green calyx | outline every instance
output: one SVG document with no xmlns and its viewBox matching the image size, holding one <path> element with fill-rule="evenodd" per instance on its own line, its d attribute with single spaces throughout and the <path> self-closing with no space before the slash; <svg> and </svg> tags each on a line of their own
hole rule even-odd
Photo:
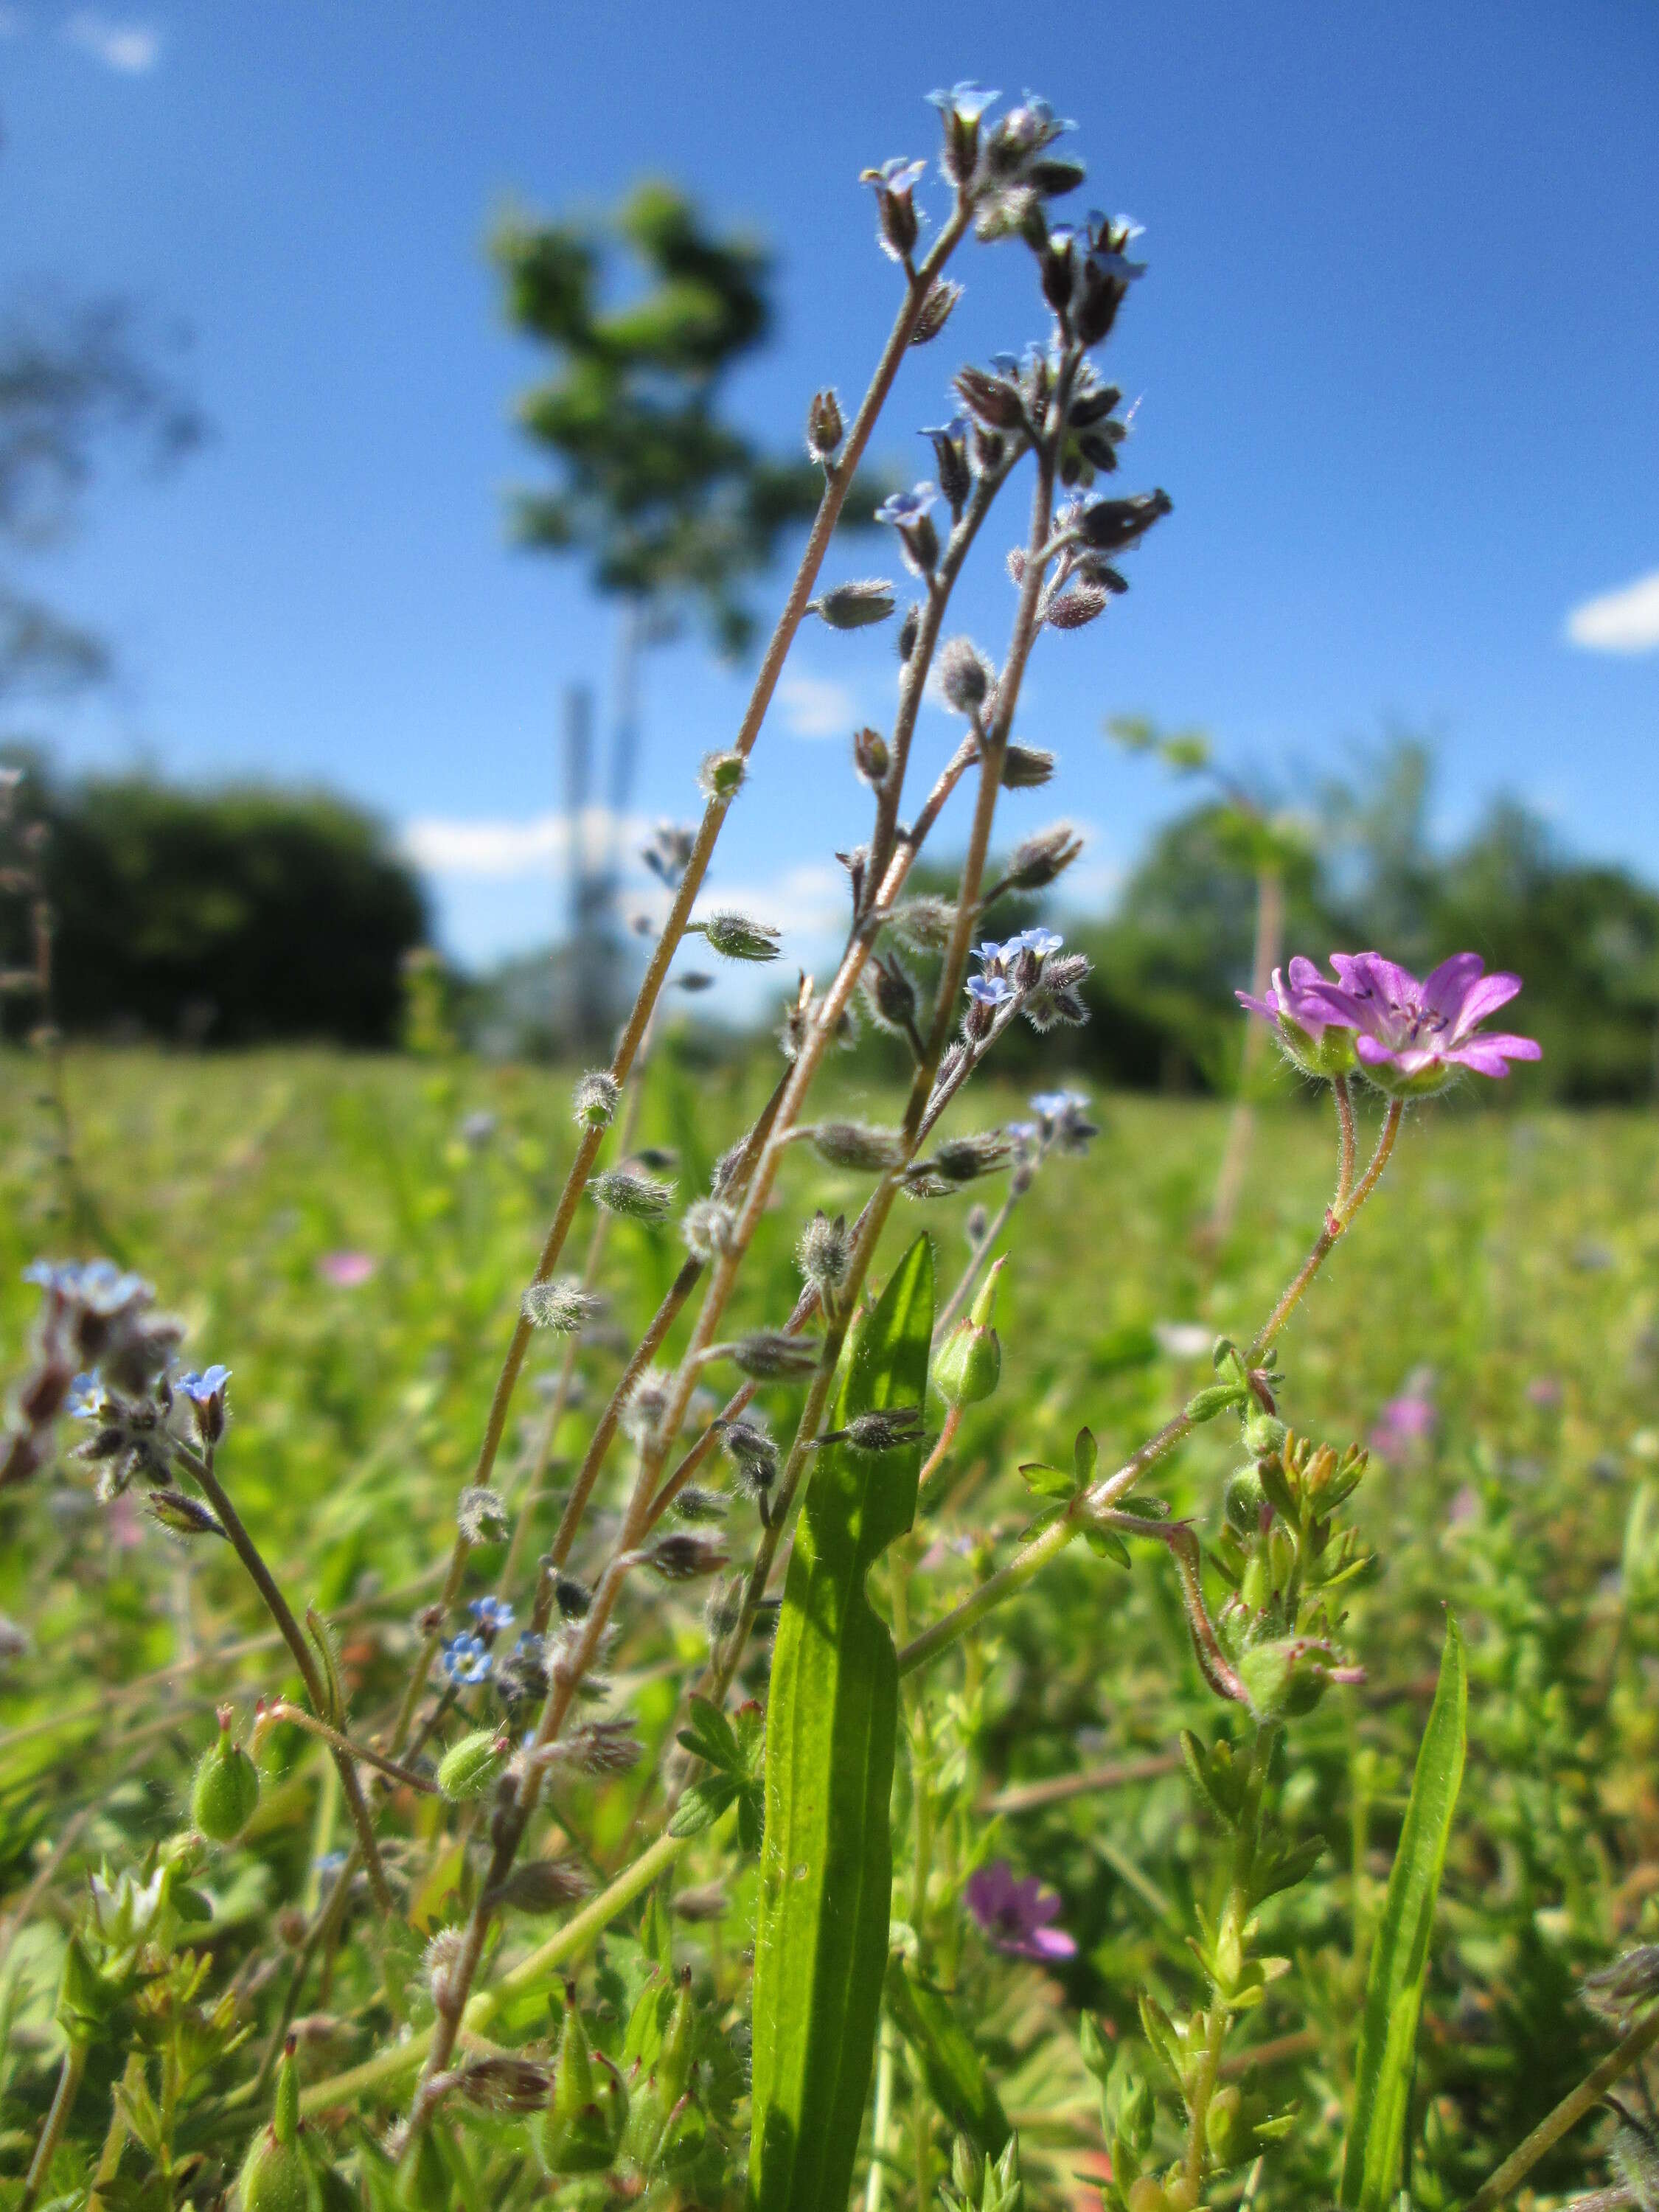
<svg viewBox="0 0 1659 2212">
<path fill-rule="evenodd" d="M 455 1802 L 479 1796 L 489 1787 L 506 1764 L 509 1747 L 506 1738 L 492 1729 L 472 1730 L 449 1748 L 440 1765 L 437 1776 L 438 1785 L 444 1796 Z"/>
<path fill-rule="evenodd" d="M 259 1802 L 260 1785 L 257 1767 L 246 1751 L 232 1742 L 230 1732 L 231 1708 L 219 1708 L 220 1735 L 198 1765 L 191 1791 L 191 1819 L 203 1838 L 221 1844 L 233 1843 L 246 1826 Z"/>
<path fill-rule="evenodd" d="M 538 2150 L 549 2173 L 560 2176 L 599 2172 L 607 2170 L 616 2160 L 629 2111 L 628 2092 L 610 2059 L 592 2052 L 572 1990 L 567 1989 L 563 2027 L 555 2069 L 552 2094 L 537 2129 Z"/>
<path fill-rule="evenodd" d="M 319 2190 L 301 2140 L 295 2039 L 290 2036 L 277 2068 L 273 2119 L 257 2131 L 248 2149 L 239 2179 L 240 2212 L 313 2212 L 319 2201 Z"/>
<path fill-rule="evenodd" d="M 955 1411 L 990 1398 L 999 1385 L 1001 1366 L 1000 1340 L 992 1322 L 1000 1273 L 1006 1260 L 1000 1259 L 990 1271 L 969 1313 L 953 1328 L 934 1361 L 931 1379 L 947 1406 Z"/>
</svg>

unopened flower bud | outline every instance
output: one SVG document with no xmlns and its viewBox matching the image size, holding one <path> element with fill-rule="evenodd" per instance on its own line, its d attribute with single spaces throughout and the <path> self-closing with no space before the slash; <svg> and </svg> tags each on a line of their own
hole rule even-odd
<svg viewBox="0 0 1659 2212">
<path fill-rule="evenodd" d="M 532 1328 L 544 1328 L 562 1334 L 574 1334 L 603 1311 L 603 1297 L 584 1288 L 574 1277 L 563 1276 L 534 1283 L 523 1294 L 520 1309 L 524 1319 Z"/>
<path fill-rule="evenodd" d="M 724 801 L 734 797 L 746 780 L 747 764 L 744 756 L 735 749 L 709 752 L 700 765 L 698 784 L 707 798 Z"/>
<path fill-rule="evenodd" d="M 890 763 L 890 755 L 886 741 L 875 729 L 866 726 L 854 732 L 853 741 L 854 765 L 860 777 L 872 787 L 880 784 L 887 775 Z"/>
<path fill-rule="evenodd" d="M 459 1739 L 446 1753 L 438 1768 L 437 1784 L 443 1796 L 454 1802 L 480 1797 L 492 1784 L 506 1764 L 509 1748 L 508 1738 L 492 1729 L 475 1729 Z"/>
<path fill-rule="evenodd" d="M 988 696 L 994 681 L 994 672 L 988 661 L 965 635 L 950 640 L 940 651 L 938 664 L 939 690 L 951 708 L 971 718 L 975 715 Z"/>
<path fill-rule="evenodd" d="M 573 1094 L 573 1113 L 578 1126 L 599 1130 L 610 1125 L 619 1100 L 621 1087 L 607 1070 L 595 1070 L 586 1073 L 580 1079 Z"/>
<path fill-rule="evenodd" d="M 944 329 L 963 294 L 963 287 L 954 280 L 941 276 L 934 281 L 921 307 L 910 340 L 912 347 L 925 345 L 938 337 Z"/>
<path fill-rule="evenodd" d="M 844 1213 L 831 1218 L 820 1209 L 804 1230 L 796 1249 L 797 1262 L 805 1279 L 823 1295 L 832 1298 L 845 1281 L 851 1263 L 852 1243 Z"/>
<path fill-rule="evenodd" d="M 1049 750 L 1011 744 L 1006 750 L 1001 781 L 1004 787 L 1009 789 L 1039 787 L 1050 781 L 1055 764 L 1055 756 Z"/>
<path fill-rule="evenodd" d="M 731 1347 L 730 1356 L 741 1372 L 757 1380 L 768 1381 L 811 1375 L 818 1364 L 820 1347 L 816 1338 L 775 1330 L 751 1331 Z"/>
<path fill-rule="evenodd" d="M 893 584 L 883 580 L 859 580 L 837 586 L 808 603 L 808 611 L 814 612 L 832 629 L 842 631 L 854 630 L 888 620 L 895 611 L 896 599 Z"/>
<path fill-rule="evenodd" d="M 1259 1530 L 1261 1510 L 1266 1498 L 1258 1473 L 1253 1464 L 1237 1469 L 1227 1483 L 1224 1509 L 1227 1522 L 1241 1536 L 1252 1536 Z"/>
<path fill-rule="evenodd" d="M 779 930 L 745 915 L 722 911 L 711 916 L 699 927 L 711 950 L 726 958 L 748 962 L 767 962 L 778 957 Z"/>
<path fill-rule="evenodd" d="M 1019 843 L 1010 858 L 1003 878 L 1005 889 L 1030 891 L 1044 888 L 1068 867 L 1082 850 L 1082 842 L 1068 823 L 1059 823 Z"/>
<path fill-rule="evenodd" d="M 477 1546 L 504 1541 L 509 1533 L 509 1521 L 501 1494 L 489 1486 L 469 1485 L 461 1491 L 457 1507 L 457 1523 L 462 1535 L 470 1545 Z"/>
<path fill-rule="evenodd" d="M 819 1447 L 843 1442 L 855 1449 L 878 1455 L 920 1443 L 921 1435 L 922 1416 L 919 1407 L 902 1407 L 873 1409 L 855 1417 L 842 1430 L 827 1432 L 815 1440 Z"/>
<path fill-rule="evenodd" d="M 898 1164 L 903 1158 L 903 1143 L 900 1132 L 842 1121 L 817 1124 L 811 1132 L 811 1140 L 821 1158 L 833 1166 L 866 1171 L 879 1171 Z"/>
<path fill-rule="evenodd" d="M 589 1187 L 596 1201 L 607 1210 L 624 1218 L 648 1224 L 659 1224 L 666 1219 L 672 1206 L 674 1186 L 624 1169 L 611 1169 L 596 1177 Z"/>
<path fill-rule="evenodd" d="M 919 632 L 920 610 L 918 604 L 913 602 L 907 609 L 899 630 L 896 641 L 898 656 L 902 663 L 908 663 L 914 651 Z"/>
<path fill-rule="evenodd" d="M 246 1752 L 232 1742 L 230 1729 L 232 1709 L 227 1705 L 218 1708 L 219 1735 L 198 1764 L 192 1785 L 191 1817 L 198 1832 L 209 1841 L 228 1844 L 242 1833 L 258 1807 L 261 1788 L 257 1769 Z"/>
<path fill-rule="evenodd" d="M 703 1525 L 724 1520 L 729 1510 L 730 1499 L 726 1493 L 688 1484 L 675 1495 L 672 1509 L 677 1517 L 694 1525 Z"/>
<path fill-rule="evenodd" d="M 204 1536 L 225 1536 L 226 1531 L 212 1511 L 198 1498 L 169 1486 L 151 1490 L 147 1508 L 158 1524 L 171 1534 L 189 1540 Z"/>
<path fill-rule="evenodd" d="M 691 1255 L 708 1265 L 729 1244 L 735 1219 L 732 1208 L 713 1197 L 695 1200 L 682 1218 L 681 1234 Z"/>
<path fill-rule="evenodd" d="M 592 1604 L 592 1592 L 575 1577 L 562 1572 L 556 1575 L 554 1582 L 554 1596 L 561 1617 L 567 1621 L 577 1620 L 586 1617 Z"/>
<path fill-rule="evenodd" d="M 1273 1416 L 1256 1410 L 1247 1418 L 1243 1425 L 1243 1440 L 1246 1449 L 1257 1460 L 1275 1458 L 1283 1447 L 1287 1431 L 1284 1423 Z"/>
<path fill-rule="evenodd" d="M 1000 1336 L 992 1323 L 1000 1273 L 1006 1261 L 1000 1260 L 994 1265 L 969 1312 L 956 1324 L 934 1360 L 932 1379 L 948 1407 L 957 1410 L 987 1399 L 995 1392 L 1000 1376 L 1001 1352 Z"/>
<path fill-rule="evenodd" d="M 690 1529 L 673 1531 L 658 1539 L 644 1553 L 644 1563 L 665 1581 L 693 1580 L 720 1571 L 727 1563 L 729 1554 L 717 1538 Z"/>
<path fill-rule="evenodd" d="M 498 1909 L 520 1911 L 537 1916 L 563 1908 L 592 1893 L 592 1879 L 580 1860 L 569 1856 L 528 1860 L 516 1866 L 503 1882 L 490 1893 L 490 1903 Z"/>
<path fill-rule="evenodd" d="M 890 957 L 875 958 L 867 968 L 862 982 L 868 1007 L 878 1024 L 893 1034 L 906 1035 L 914 1027 L 917 992 L 910 977 L 896 960 Z"/>
<path fill-rule="evenodd" d="M 844 425 L 836 394 L 832 388 L 817 391 L 809 406 L 806 438 L 807 450 L 811 459 L 823 465 L 832 459 L 844 435 Z"/>
</svg>

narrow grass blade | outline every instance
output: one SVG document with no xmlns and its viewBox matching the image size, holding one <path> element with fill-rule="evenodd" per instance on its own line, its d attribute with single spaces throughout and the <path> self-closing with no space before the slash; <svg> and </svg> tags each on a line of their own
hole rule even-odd
<svg viewBox="0 0 1659 2212">
<path fill-rule="evenodd" d="M 1370 1958 L 1361 2032 L 1355 2101 L 1346 2148 L 1340 2201 L 1352 2212 L 1387 2212 L 1398 2188 L 1421 1998 L 1427 1971 L 1432 1921 L 1464 1765 L 1467 1717 L 1467 1677 L 1463 1642 L 1455 1620 L 1449 1617 L 1437 1686 L 1418 1755 L 1408 1806 Z"/>
</svg>

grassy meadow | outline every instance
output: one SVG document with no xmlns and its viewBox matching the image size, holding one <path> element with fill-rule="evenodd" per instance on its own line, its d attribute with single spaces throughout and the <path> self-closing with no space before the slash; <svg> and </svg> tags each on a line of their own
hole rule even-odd
<svg viewBox="0 0 1659 2212">
<path fill-rule="evenodd" d="M 1282 1338 L 1285 1419 L 1320 1438 L 1364 1442 L 1402 1395 L 1434 1412 L 1374 1457 L 1354 1512 L 1380 1569 L 1354 1598 L 1345 1638 L 1367 1670 L 1301 1722 L 1280 1820 L 1327 1845 L 1315 1879 L 1265 1910 L 1291 1971 L 1272 1984 L 1235 2057 L 1299 2124 L 1255 2190 L 1261 2206 L 1316 2203 L 1349 2095 L 1364 1969 L 1451 1600 L 1470 1644 L 1469 1755 L 1438 1916 L 1415 2091 L 1413 2203 L 1450 2205 L 1467 2193 L 1609 2040 L 1578 1993 L 1581 1977 L 1659 1924 L 1659 1150 L 1645 1115 L 1480 1111 L 1455 1101 L 1413 1112 L 1385 1179 Z M 0 1368 L 21 1369 L 38 1297 L 21 1273 L 35 1256 L 106 1249 L 139 1269 L 189 1325 L 185 1357 L 234 1370 L 222 1478 L 288 1590 L 335 1619 L 356 1722 L 367 1733 L 395 1700 L 447 1548 L 506 1337 L 573 1144 L 567 1073 L 450 1062 L 289 1054 L 210 1059 L 77 1050 L 66 1063 L 75 1164 L 66 1178 L 33 1060 L 0 1061 Z M 1075 1960 L 998 1969 L 973 2016 L 1024 2142 L 1037 2203 L 1066 2203 L 1100 2166 L 1099 2098 L 1077 2054 L 1079 2013 L 1132 2038 L 1139 1987 L 1190 2003 L 1193 1912 L 1213 1887 L 1220 1846 L 1171 1753 L 1181 1726 L 1216 1727 L 1164 1553 L 1139 1547 L 1128 1573 L 1076 1545 L 996 1619 L 991 1639 L 941 1662 L 957 1679 L 933 1772 L 952 1850 L 994 1849 L 1060 1893 Z M 1334 1130 L 1286 1081 L 1256 1120 L 1250 1177 L 1232 1235 L 1214 1252 L 1201 1239 L 1228 1109 L 1141 1096 L 1097 1101 L 1103 1133 L 1086 1158 L 1051 1158 L 1003 1237 L 1001 1388 L 969 1414 L 920 1518 L 908 1559 L 912 1628 L 945 1610 L 1009 1550 L 1033 1510 L 1016 1463 L 1066 1458 L 1081 1424 L 1121 1458 L 1211 1375 L 1195 1331 L 1249 1338 L 1316 1237 L 1334 1175 Z M 69 1462 L 0 1498 L 0 1611 L 27 1641 L 0 1670 L 0 2068 L 9 2171 L 52 2092 L 67 1877 L 175 1829 L 215 1701 L 283 1689 L 286 1659 L 224 1547 L 182 1547 L 147 1519 L 137 1492 L 99 1508 L 86 1470 Z M 501 1588 L 521 1612 L 585 1426 L 682 1256 L 674 1231 L 615 1221 L 598 1274 L 612 1310 L 581 1342 L 578 1400 L 550 1439 L 544 1413 L 562 1341 L 538 1339 L 501 1464 L 508 1506 L 540 1484 L 529 1537 L 504 1587 L 501 1547 L 474 1553 L 466 1594 Z M 287 1730 L 246 1849 L 215 1876 L 214 1972 L 252 2005 L 252 1929 L 318 1896 L 318 1862 L 348 1838 L 323 1747 Z M 651 1069 L 639 1141 L 672 1151 L 682 1195 L 696 1193 L 774 1076 L 769 1066 L 701 1067 L 668 1048 Z M 703 1649 L 695 1583 L 628 1609 L 614 1664 L 648 1744 L 666 1732 Z M 740 1298 L 740 1324 L 781 1323 L 795 1296 L 793 1243 L 814 1206 L 856 1208 L 862 1184 L 798 1149 Z M 650 1759 L 633 1774 L 583 1785 L 559 1816 L 601 1871 L 634 1850 Z M 313 2077 L 349 2063 L 384 2033 L 383 1996 L 354 1965 L 318 1998 Z M 1160 1471 L 1157 1487 L 1208 1539 L 1236 1451 L 1216 1423 Z M 736 2002 L 750 1874 L 685 1936 Z M 933 1231 L 943 1287 L 965 1262 L 968 1196 L 903 1207 L 878 1278 L 921 1225 Z M 1597 2121 L 1533 2176 L 1542 2202 L 1603 2177 Z M 413 1866 L 416 1927 L 439 1924 L 455 1869 Z M 970 1120 L 1016 1117 L 1018 1093 L 974 1092 Z M 958 1965 L 964 1987 L 983 1969 L 967 1929 Z M 726 1530 L 740 1559 L 752 1533 L 734 1510 Z M 882 1120 L 883 1098 L 848 1094 L 848 1108 Z"/>
</svg>

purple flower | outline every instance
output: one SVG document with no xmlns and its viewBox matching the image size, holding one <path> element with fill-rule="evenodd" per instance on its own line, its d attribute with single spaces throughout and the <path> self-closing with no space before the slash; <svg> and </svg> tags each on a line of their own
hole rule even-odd
<svg viewBox="0 0 1659 2212">
<path fill-rule="evenodd" d="M 1075 1940 L 1063 1929 L 1051 1925 L 1063 1907 L 1058 1893 L 1044 1892 L 1036 1876 L 1017 1879 L 1008 1861 L 996 1860 L 974 1872 L 966 1887 L 966 1901 L 974 1917 L 993 1947 L 1008 1954 L 1045 1962 L 1072 1957 L 1078 1952 Z"/>
<path fill-rule="evenodd" d="M 1284 969 L 1274 969 L 1271 986 L 1261 999 L 1240 991 L 1236 995 L 1244 1007 L 1278 1024 L 1280 1045 L 1292 1062 L 1308 1074 L 1327 1078 L 1349 1072 L 1356 1065 L 1352 1023 L 1345 1016 L 1333 1011 L 1322 994 L 1331 989 L 1315 963 L 1299 955 L 1290 961 L 1288 984 Z"/>
<path fill-rule="evenodd" d="M 1437 1413 L 1431 1401 L 1419 1391 L 1409 1390 L 1384 1405 L 1370 1435 L 1371 1447 L 1383 1458 L 1396 1463 L 1413 1458 L 1426 1446 L 1437 1424 Z"/>
<path fill-rule="evenodd" d="M 317 1272 L 324 1279 L 336 1287 L 347 1289 L 359 1287 L 368 1281 L 375 1273 L 377 1263 L 373 1255 L 362 1251 L 343 1250 L 323 1255 L 317 1261 Z"/>
<path fill-rule="evenodd" d="M 1471 951 L 1451 956 L 1421 982 L 1403 968 L 1375 952 L 1330 957 L 1340 981 L 1334 986 L 1316 979 L 1314 996 L 1326 1009 L 1325 1020 L 1346 1024 L 1356 1031 L 1355 1049 L 1365 1073 L 1377 1086 L 1395 1098 L 1419 1095 L 1443 1088 L 1460 1067 L 1495 1079 L 1507 1077 L 1510 1060 L 1537 1060 L 1542 1051 L 1536 1041 L 1509 1032 L 1480 1032 L 1478 1025 L 1521 991 L 1521 978 L 1503 972 L 1485 975 L 1481 956 Z"/>
<path fill-rule="evenodd" d="M 926 160 L 908 160 L 904 157 L 892 157 L 875 169 L 865 171 L 864 179 L 875 183 L 884 191 L 896 197 L 908 198 L 916 184 L 926 172 Z"/>
</svg>

